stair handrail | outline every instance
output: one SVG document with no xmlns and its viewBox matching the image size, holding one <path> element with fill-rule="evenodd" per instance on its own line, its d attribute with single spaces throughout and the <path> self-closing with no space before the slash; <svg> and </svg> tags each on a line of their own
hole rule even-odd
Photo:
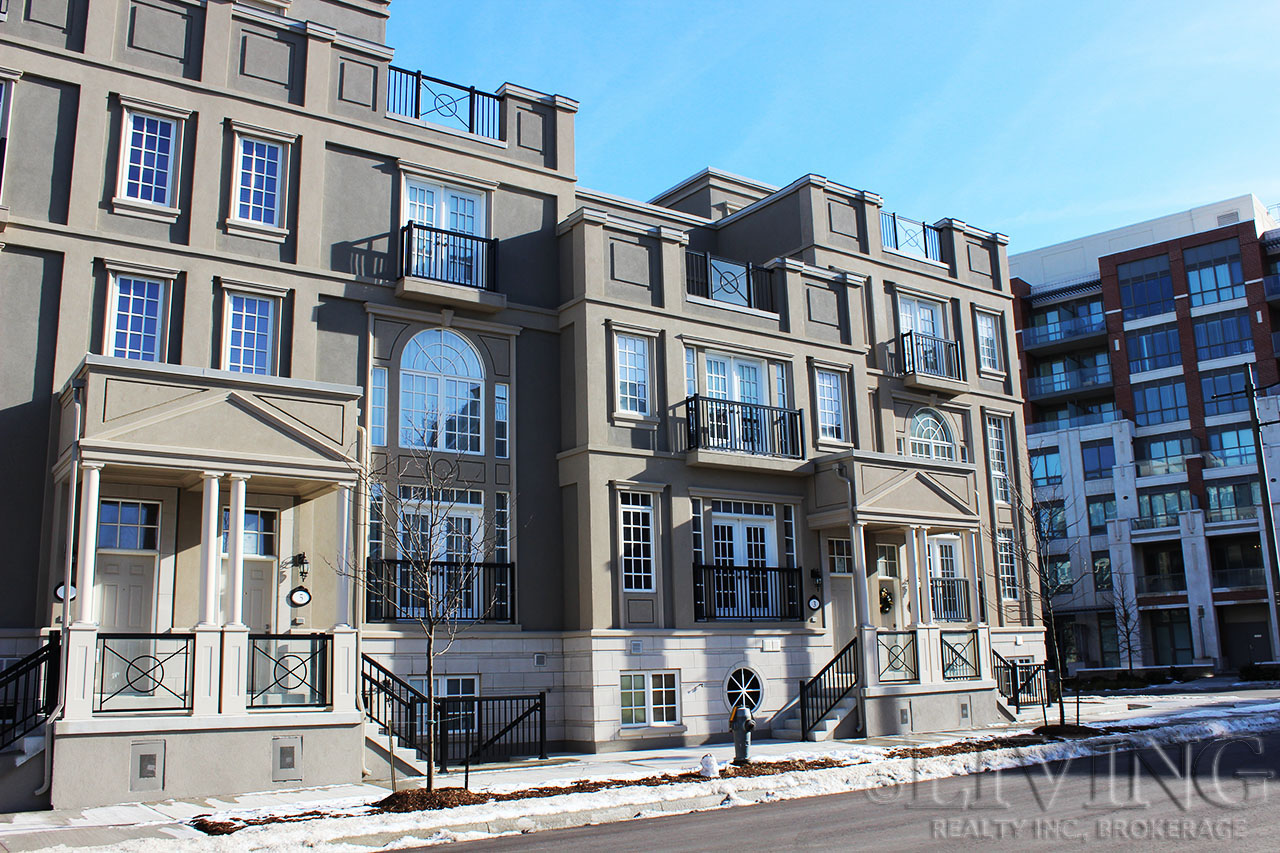
<svg viewBox="0 0 1280 853">
<path fill-rule="evenodd" d="M 799 704 L 801 721 L 801 739 L 805 738 L 813 728 L 857 686 L 859 679 L 858 657 L 856 653 L 857 637 L 853 637 L 820 672 L 800 686 Z"/>
<path fill-rule="evenodd" d="M 422 746 L 419 741 L 419 716 L 428 703 L 427 697 L 409 683 L 392 672 L 367 654 L 362 654 L 361 681 L 368 687 L 379 692 L 386 700 L 404 710 L 399 720 L 394 711 L 379 716 L 376 702 L 369 701 L 369 695 L 364 697 L 365 714 L 370 719 L 386 728 L 406 747 L 421 752 Z"/>
<path fill-rule="evenodd" d="M 998 692 L 1020 712 L 1024 704 L 1047 704 L 1047 697 L 1037 682 L 1044 674 L 1046 664 L 1022 664 L 1011 662 L 992 649 L 993 660 Z M 1025 702 L 1023 694 L 1030 694 Z"/>
<path fill-rule="evenodd" d="M 13 719 L 0 725 L 0 750 L 7 747 L 37 728 L 47 719 L 57 703 L 61 663 L 60 648 L 60 634 L 50 634 L 47 642 L 34 651 L 0 672 L 0 705 L 12 706 L 14 713 Z"/>
</svg>

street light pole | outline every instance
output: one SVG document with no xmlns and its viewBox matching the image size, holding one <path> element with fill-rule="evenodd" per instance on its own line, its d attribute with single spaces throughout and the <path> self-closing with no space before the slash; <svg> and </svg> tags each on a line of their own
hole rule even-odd
<svg viewBox="0 0 1280 853">
<path fill-rule="evenodd" d="M 1280 633 L 1280 564 L 1276 539 L 1271 486 L 1261 429 L 1263 425 L 1260 420 L 1256 398 L 1258 394 L 1280 383 L 1276 383 L 1259 388 L 1253 384 L 1253 369 L 1250 365 L 1245 378 L 1245 394 L 1249 403 L 1250 418 L 1254 433 L 1255 447 L 1262 490 L 1264 525 L 1266 545 L 1271 566 L 1270 578 L 1273 595 L 1271 602 L 1271 659 L 1280 658 L 1280 648 L 1275 647 Z M 1272 421 L 1264 425 L 1272 425 L 1280 422 Z"/>
</svg>

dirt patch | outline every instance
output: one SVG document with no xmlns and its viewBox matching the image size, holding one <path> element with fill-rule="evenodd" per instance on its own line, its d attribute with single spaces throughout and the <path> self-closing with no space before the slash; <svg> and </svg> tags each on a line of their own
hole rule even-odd
<svg viewBox="0 0 1280 853">
<path fill-rule="evenodd" d="M 329 812 L 315 811 L 311 811 L 290 815 L 270 816 L 259 818 L 250 818 L 221 821 L 211 819 L 208 815 L 198 816 L 190 821 L 191 826 L 209 835 L 229 835 L 246 827 L 314 820 L 318 818 L 337 816 Z"/>
<path fill-rule="evenodd" d="M 1103 735 L 1108 731 L 1083 725 L 1068 724 L 1064 725 L 1051 724 L 1037 727 L 1032 730 L 1034 734 L 1052 738 L 1078 739 Z"/>
<path fill-rule="evenodd" d="M 886 754 L 886 758 L 894 759 L 907 758 L 922 759 L 943 756 L 950 756 L 1012 748 L 1034 746 L 1049 743 L 1053 739 L 1040 735 L 1024 734 L 978 740 L 960 741 L 955 743 L 932 746 L 912 747 L 903 747 L 892 749 Z"/>
</svg>

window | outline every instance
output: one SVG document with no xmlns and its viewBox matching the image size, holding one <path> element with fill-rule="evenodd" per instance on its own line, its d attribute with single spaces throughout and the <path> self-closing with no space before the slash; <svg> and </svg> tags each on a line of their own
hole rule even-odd
<svg viewBox="0 0 1280 853">
<path fill-rule="evenodd" d="M 278 301 L 276 298 L 228 291 L 226 295 L 225 327 L 226 331 L 225 369 L 236 372 L 264 375 L 275 375 L 277 366 L 276 351 Z"/>
<path fill-rule="evenodd" d="M 916 413 L 912 420 L 910 440 L 910 455 L 914 457 L 952 461 L 956 458 L 955 448 L 950 431 L 941 415 L 932 409 L 923 409 Z"/>
<path fill-rule="evenodd" d="M 684 347 L 684 358 L 686 389 L 686 395 L 690 397 L 695 396 L 698 392 L 696 364 L 696 353 L 694 349 L 690 347 Z"/>
<path fill-rule="evenodd" d="M 621 725 L 626 726 L 667 725 L 679 724 L 679 682 L 676 672 L 625 672 L 620 674 Z"/>
<path fill-rule="evenodd" d="M 830 574 L 851 574 L 854 568 L 852 544 L 851 540 L 843 538 L 828 538 L 827 543 Z"/>
<path fill-rule="evenodd" d="M 434 329 L 420 332 L 408 343 L 401 357 L 400 390 L 400 443 L 402 447 L 446 450 L 467 454 L 482 453 L 482 398 L 483 368 L 476 350 L 460 335 L 450 330 Z"/>
<path fill-rule="evenodd" d="M 159 503 L 104 499 L 99 502 L 98 547 L 102 549 L 158 551 L 158 542 L 160 507 Z"/>
<path fill-rule="evenodd" d="M 1149 519 L 1154 518 L 1166 521 L 1171 526 L 1177 524 L 1176 513 L 1194 508 L 1189 488 L 1174 488 L 1139 491 L 1138 496 L 1138 513 L 1140 517 Z"/>
<path fill-rule="evenodd" d="M 653 499 L 650 493 L 622 491 L 618 495 L 620 514 L 620 564 L 624 592 L 651 592 L 655 590 L 653 523 Z"/>
<path fill-rule="evenodd" d="M 617 333 L 616 337 L 617 377 L 617 409 L 622 412 L 638 415 L 646 416 L 650 413 L 649 346 L 649 338 Z"/>
<path fill-rule="evenodd" d="M 1038 504 L 1035 508 L 1035 515 L 1038 530 L 1044 539 L 1050 540 L 1066 538 L 1067 533 L 1067 524 L 1065 510 L 1061 501 Z"/>
<path fill-rule="evenodd" d="M 1117 270 L 1124 320 L 1130 320 L 1174 311 L 1174 299 L 1167 254 L 1156 257 L 1118 265 Z"/>
<path fill-rule="evenodd" d="M 781 362 L 774 363 L 775 383 L 775 406 L 782 408 L 787 408 L 789 398 L 787 382 L 787 365 Z"/>
<path fill-rule="evenodd" d="M 1183 251 L 1183 259 L 1187 275 L 1191 306 L 1199 306 L 1244 297 L 1245 293 L 1238 239 L 1233 238 Z"/>
<path fill-rule="evenodd" d="M 996 501 L 1010 502 L 1010 489 L 1008 473 L 1009 467 L 1007 440 L 1007 421 L 1002 417 L 990 416 L 987 419 L 988 441 L 993 494 Z"/>
<path fill-rule="evenodd" d="M 898 298 L 900 329 L 901 333 L 912 332 L 929 337 L 946 338 L 946 313 L 943 303 L 914 297 L 899 293 Z"/>
<path fill-rule="evenodd" d="M 1076 580 L 1069 556 L 1057 555 L 1044 557 L 1043 568 L 1044 579 L 1049 588 L 1050 594 L 1055 595 L 1070 591 Z"/>
<path fill-rule="evenodd" d="M 260 224 L 274 228 L 282 228 L 285 185 L 285 145 L 281 142 L 239 134 L 236 141 L 237 170 L 236 189 L 233 204 L 233 217 L 241 221 Z"/>
<path fill-rule="evenodd" d="M 496 492 L 495 497 L 494 524 L 494 560 L 499 563 L 506 563 L 511 562 L 510 532 L 510 494 L 506 492 Z"/>
<path fill-rule="evenodd" d="M 1100 551 L 1092 553 L 1092 566 L 1095 591 L 1109 591 L 1113 589 L 1113 581 L 1110 555 L 1108 551 Z"/>
<path fill-rule="evenodd" d="M 820 369 L 815 372 L 819 431 L 819 438 L 845 441 L 844 414 L 844 389 L 843 378 L 839 373 Z"/>
<path fill-rule="evenodd" d="M 114 357 L 153 362 L 163 360 L 167 308 L 166 301 L 166 283 L 160 280 L 117 274 L 113 278 L 110 324 L 105 351 Z"/>
<path fill-rule="evenodd" d="M 1032 451 L 1030 457 L 1033 485 L 1041 487 L 1060 484 L 1062 480 L 1062 473 L 1061 458 L 1059 450 L 1055 448 L 1042 450 Z"/>
<path fill-rule="evenodd" d="M 1206 416 L 1244 411 L 1248 410 L 1249 406 L 1246 385 L 1249 375 L 1249 367 L 1240 367 L 1201 373 L 1202 396 Z"/>
<path fill-rule="evenodd" d="M 406 228 L 404 251 L 405 275 L 490 290 L 496 287 L 490 251 L 491 241 L 486 240 L 485 197 L 482 193 L 449 186 L 416 176 L 406 176 L 403 185 L 402 225 Z"/>
<path fill-rule="evenodd" d="M 387 442 L 387 389 L 388 373 L 386 367 L 375 367 L 371 369 L 370 384 L 370 441 L 373 446 L 385 446 Z"/>
<path fill-rule="evenodd" d="M 0 68 L 0 180 L 3 176 L 3 152 L 6 148 L 9 129 L 9 122 L 14 85 L 16 81 L 16 76 L 9 76 L 12 73 Z M 3 190 L 2 181 L 0 181 L 0 194 Z M 1 15 L 0 20 L 4 20 Z"/>
<path fill-rule="evenodd" d="M 694 565 L 703 565 L 705 561 L 703 531 L 703 504 L 701 498 L 691 498 L 691 524 L 693 559 Z"/>
<path fill-rule="evenodd" d="M 1089 523 L 1089 531 L 1091 535 L 1105 535 L 1107 531 L 1107 522 L 1116 518 L 1116 500 L 1114 496 L 1091 497 L 1087 501 L 1087 507 Z"/>
<path fill-rule="evenodd" d="M 1019 590 L 1019 581 L 1014 552 L 1013 529 L 1003 528 L 998 530 L 996 548 L 999 592 L 1002 600 L 1016 600 L 1020 597 Z"/>
<path fill-rule="evenodd" d="M 435 679 L 433 695 L 438 699 L 447 700 L 463 700 L 472 699 L 479 696 L 478 684 L 479 680 L 478 676 L 443 676 Z M 451 732 L 463 733 L 473 731 L 475 724 L 475 703 L 466 701 L 445 701 L 441 703 L 441 726 Z M 424 695 L 428 694 L 426 677 L 412 676 L 407 679 L 410 685 Z M 418 721 L 419 732 L 425 734 L 430 721 L 429 715 L 421 714 Z"/>
<path fill-rule="evenodd" d="M 1139 427 L 1189 419 L 1189 413 L 1185 383 L 1180 380 L 1167 381 L 1133 386 L 1133 392 L 1136 422 Z"/>
<path fill-rule="evenodd" d="M 1226 427 L 1208 430 L 1207 435 L 1208 452 L 1205 466 L 1213 468 L 1252 464 L 1256 463 L 1256 445 L 1253 430 L 1247 427 Z"/>
<path fill-rule="evenodd" d="M 244 514 L 244 522 L 242 552 L 247 557 L 273 557 L 277 555 L 277 512 L 268 510 L 245 509 Z M 231 523 L 229 509 L 225 508 L 222 513 L 221 542 L 222 553 L 228 553 L 228 542 Z"/>
<path fill-rule="evenodd" d="M 1194 337 L 1197 349 L 1197 357 L 1202 361 L 1232 356 L 1252 352 L 1254 348 L 1247 311 L 1240 310 L 1197 320 L 1193 326 Z"/>
<path fill-rule="evenodd" d="M 899 577 L 898 554 L 898 546 L 894 544 L 877 544 L 876 557 L 876 567 L 879 574 L 885 577 Z"/>
<path fill-rule="evenodd" d="M 1113 444 L 1111 440 L 1102 440 L 1082 443 L 1082 457 L 1084 476 L 1085 480 L 1105 479 L 1112 477 L 1112 472 L 1115 466 L 1115 453 Z"/>
<path fill-rule="evenodd" d="M 370 486 L 369 501 L 369 518 L 367 532 L 368 556 L 372 559 L 380 559 L 383 554 L 383 525 L 384 521 L 383 508 L 383 488 L 381 484 L 375 483 Z"/>
<path fill-rule="evenodd" d="M 796 567 L 795 506 L 785 504 L 782 508 L 783 514 L 783 553 L 785 560 L 784 566 L 791 569 Z"/>
<path fill-rule="evenodd" d="M 1210 510 L 1219 510 L 1243 507 L 1255 507 L 1261 503 L 1261 495 L 1260 484 L 1257 478 L 1239 481 L 1221 482 L 1214 482 L 1206 485 L 1206 491 Z"/>
<path fill-rule="evenodd" d="M 976 322 L 979 363 L 981 368 L 995 371 L 1002 370 L 998 332 L 998 319 L 993 315 L 979 311 L 976 315 Z"/>
<path fill-rule="evenodd" d="M 504 383 L 497 383 L 495 387 L 494 436 L 494 450 L 495 458 L 509 458 L 509 386 Z"/>
<path fill-rule="evenodd" d="M 1128 353 L 1130 373 L 1136 373 L 1181 365 L 1181 346 L 1176 324 L 1171 323 L 1127 333 L 1126 338 L 1126 348 Z"/>
<path fill-rule="evenodd" d="M 163 208 L 176 208 L 176 177 L 178 165 L 181 123 L 175 116 L 166 116 L 140 111 L 128 105 L 132 101 L 122 98 L 126 105 L 123 116 L 117 197 L 116 201 L 125 200 Z"/>
<path fill-rule="evenodd" d="M 763 699 L 763 688 L 761 679 L 755 671 L 744 667 L 731 672 L 726 682 L 725 698 L 726 704 L 730 709 L 744 707 L 752 711 L 757 711 Z"/>
<path fill-rule="evenodd" d="M 1135 440 L 1135 452 L 1137 456 L 1137 476 L 1152 476 L 1186 471 L 1185 457 L 1192 454 L 1192 440 L 1189 434 L 1180 434 Z"/>
</svg>

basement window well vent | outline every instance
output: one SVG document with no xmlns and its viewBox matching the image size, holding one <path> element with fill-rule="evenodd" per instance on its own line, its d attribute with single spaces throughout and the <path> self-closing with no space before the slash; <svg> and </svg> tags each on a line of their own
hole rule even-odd
<svg viewBox="0 0 1280 853">
<path fill-rule="evenodd" d="M 544 653 L 535 653 L 533 656 L 533 666 L 538 667 L 545 667 L 547 664 L 547 655 Z"/>
<path fill-rule="evenodd" d="M 632 639 L 630 642 L 630 654 L 635 655 L 643 654 L 644 650 L 643 640 L 637 639 Z"/>
<path fill-rule="evenodd" d="M 164 777 L 165 741 L 161 740 L 131 741 L 130 758 L 130 791 L 141 792 L 160 791 L 164 789 Z"/>
<path fill-rule="evenodd" d="M 272 737 L 272 782 L 281 782 L 302 781 L 302 740 L 301 736 Z"/>
</svg>

